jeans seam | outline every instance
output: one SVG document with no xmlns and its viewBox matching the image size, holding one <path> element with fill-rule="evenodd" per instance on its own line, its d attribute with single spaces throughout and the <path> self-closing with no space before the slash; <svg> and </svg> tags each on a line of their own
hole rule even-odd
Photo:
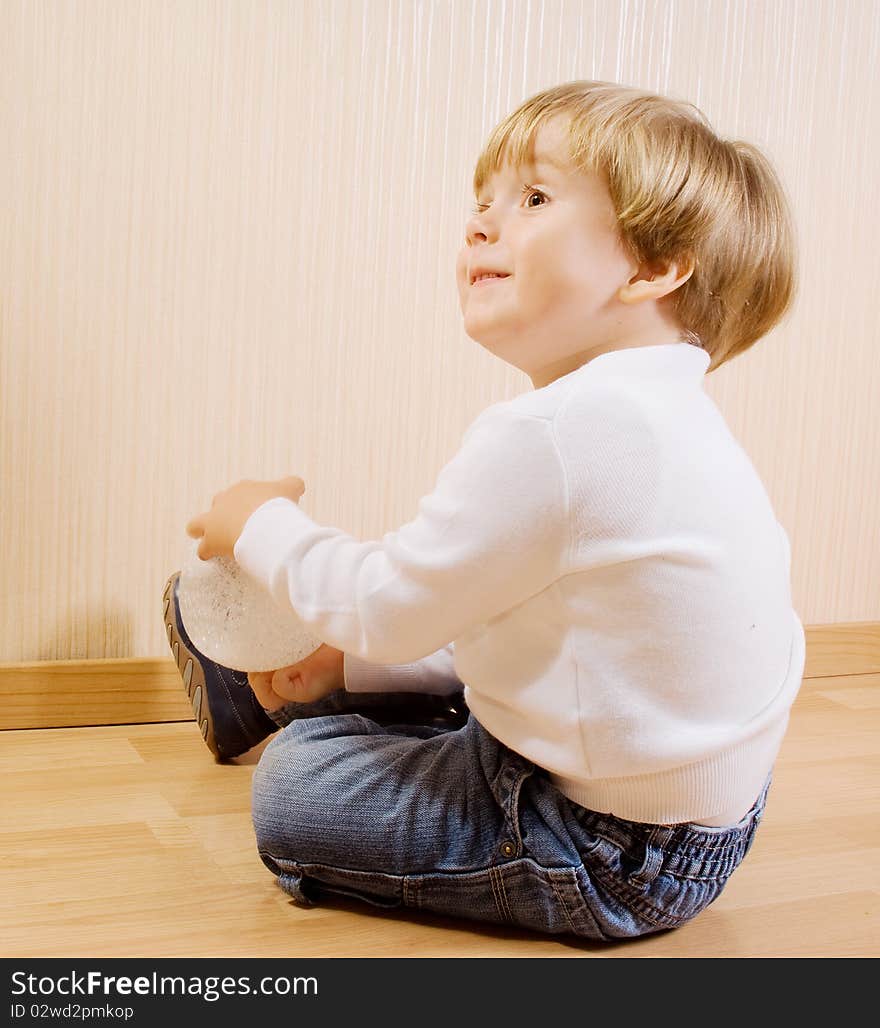
<svg viewBox="0 0 880 1028">
<path fill-rule="evenodd" d="M 693 882 L 714 882 L 718 883 L 721 878 L 728 879 L 733 872 L 725 874 L 720 871 L 713 874 L 697 875 L 693 875 L 685 873 L 666 871 L 665 873 L 671 877 L 679 880 Z"/>
<path fill-rule="evenodd" d="M 571 931 L 575 934 L 577 933 L 568 905 L 563 894 L 558 887 L 555 879 L 551 873 L 548 877 L 558 902 L 562 909 Z"/>
<path fill-rule="evenodd" d="M 402 885 L 402 898 L 405 906 L 410 906 L 414 908 L 420 908 L 420 880 L 410 875 L 404 875 Z"/>
<path fill-rule="evenodd" d="M 501 871 L 498 867 L 491 866 L 487 869 L 497 910 L 504 921 L 512 923 L 514 919 L 510 910 L 507 900 L 506 892 Z"/>
</svg>

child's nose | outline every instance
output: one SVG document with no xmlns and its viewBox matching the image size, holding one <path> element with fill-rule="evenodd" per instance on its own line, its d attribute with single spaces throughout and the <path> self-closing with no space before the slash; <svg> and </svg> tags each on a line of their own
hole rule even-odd
<svg viewBox="0 0 880 1028">
<path fill-rule="evenodd" d="M 474 241 L 488 241 L 490 237 L 497 235 L 497 229 L 491 219 L 486 219 L 486 212 L 481 212 L 471 216 L 466 224 L 466 241 L 469 245 L 473 245 Z"/>
</svg>

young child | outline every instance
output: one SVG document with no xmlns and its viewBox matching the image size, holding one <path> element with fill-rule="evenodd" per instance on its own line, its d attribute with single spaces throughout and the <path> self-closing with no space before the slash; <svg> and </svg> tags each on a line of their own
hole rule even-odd
<svg viewBox="0 0 880 1028">
<path fill-rule="evenodd" d="M 298 507 L 303 480 L 238 483 L 186 526 L 202 557 L 232 556 L 326 644 L 294 667 L 246 677 L 202 659 L 187 640 L 170 579 L 165 599 L 169 635 L 207 743 L 219 757 L 241 752 L 283 726 L 262 754 L 253 779 L 253 817 L 260 857 L 293 899 L 307 905 L 337 892 L 383 907 L 397 906 L 602 940 L 637 936 L 685 924 L 715 899 L 747 853 L 764 810 L 771 774 L 804 669 L 805 635 L 790 598 L 790 546 L 755 468 L 703 388 L 703 376 L 749 348 L 779 322 L 792 303 L 795 285 L 793 232 L 784 190 L 766 158 L 749 143 L 722 140 L 694 106 L 612 83 L 576 80 L 530 97 L 494 129 L 475 167 L 476 203 L 455 268 L 465 331 L 474 341 L 530 376 L 535 389 L 488 408 L 473 422 L 411 522 L 368 543 L 315 522 Z"/>
</svg>

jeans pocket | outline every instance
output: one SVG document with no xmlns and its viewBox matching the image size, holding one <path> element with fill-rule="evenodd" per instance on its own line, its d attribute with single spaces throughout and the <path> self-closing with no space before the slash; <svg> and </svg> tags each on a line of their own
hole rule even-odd
<svg viewBox="0 0 880 1028">
<path fill-rule="evenodd" d="M 602 940 L 604 936 L 585 901 L 578 882 L 578 868 L 545 868 L 527 857 L 490 869 L 495 878 L 496 901 L 505 913 L 505 921 L 548 934 L 571 934 L 584 938 Z"/>
</svg>

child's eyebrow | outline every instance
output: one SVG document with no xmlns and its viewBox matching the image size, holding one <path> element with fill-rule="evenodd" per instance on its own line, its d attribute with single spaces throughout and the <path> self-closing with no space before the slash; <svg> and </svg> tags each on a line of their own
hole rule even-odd
<svg viewBox="0 0 880 1028">
<path fill-rule="evenodd" d="M 523 167 L 537 172 L 539 166 L 543 166 L 546 168 L 552 168 L 557 170 L 564 175 L 568 174 L 570 169 L 565 163 L 549 154 L 537 156 L 531 161 L 526 161 Z M 493 177 L 500 172 L 496 171 L 489 178 Z"/>
<path fill-rule="evenodd" d="M 526 161 L 521 167 L 533 171 L 537 171 L 539 167 L 551 168 L 555 169 L 564 174 L 568 172 L 569 168 L 562 162 L 548 155 L 530 161 Z"/>
</svg>

